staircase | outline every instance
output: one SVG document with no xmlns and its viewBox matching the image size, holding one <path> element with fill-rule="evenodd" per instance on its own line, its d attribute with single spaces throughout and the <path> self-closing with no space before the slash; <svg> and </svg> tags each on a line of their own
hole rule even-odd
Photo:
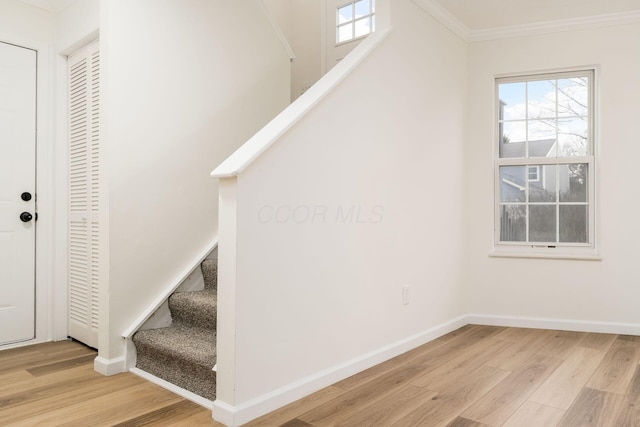
<svg viewBox="0 0 640 427">
<path fill-rule="evenodd" d="M 165 328 L 137 331 L 132 338 L 137 350 L 137 358 L 136 367 L 153 375 L 210 400 L 215 400 L 216 376 L 212 369 L 216 362 L 216 314 L 217 260 L 205 260 L 201 265 L 205 286 L 202 291 L 176 292 L 170 296 L 168 302 L 172 318 L 172 325 Z"/>
</svg>

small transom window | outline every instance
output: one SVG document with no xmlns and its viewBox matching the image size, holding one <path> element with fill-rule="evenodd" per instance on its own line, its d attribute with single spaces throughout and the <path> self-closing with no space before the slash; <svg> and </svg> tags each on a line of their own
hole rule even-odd
<svg viewBox="0 0 640 427">
<path fill-rule="evenodd" d="M 336 42 L 339 44 L 363 37 L 375 31 L 375 0 L 357 0 L 344 5 L 337 8 L 336 17 Z"/>
</svg>

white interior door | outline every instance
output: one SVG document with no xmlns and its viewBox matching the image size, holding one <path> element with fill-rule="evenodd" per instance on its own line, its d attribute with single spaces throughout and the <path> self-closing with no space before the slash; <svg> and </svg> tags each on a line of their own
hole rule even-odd
<svg viewBox="0 0 640 427">
<path fill-rule="evenodd" d="M 35 206 L 36 114 L 36 51 L 0 42 L 0 345 L 35 339 Z"/>
<path fill-rule="evenodd" d="M 74 338 L 94 348 L 98 348 L 98 323 L 100 264 L 100 241 L 101 237 L 100 216 L 101 211 L 100 188 L 101 180 L 100 155 L 99 108 L 99 86 L 100 68 L 99 45 L 97 41 L 86 46 L 69 57 L 69 225 L 68 257 L 69 263 L 69 335 Z"/>
</svg>

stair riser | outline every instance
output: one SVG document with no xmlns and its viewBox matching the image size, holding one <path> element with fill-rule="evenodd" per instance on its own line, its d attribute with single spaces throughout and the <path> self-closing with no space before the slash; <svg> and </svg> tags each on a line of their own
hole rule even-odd
<svg viewBox="0 0 640 427">
<path fill-rule="evenodd" d="M 205 288 L 212 289 L 216 289 L 217 285 L 217 260 L 205 260 L 201 266 L 201 270 L 203 274 L 205 284 Z"/>
<path fill-rule="evenodd" d="M 156 376 L 201 396 L 211 400 L 215 400 L 216 378 L 216 373 L 212 371 L 212 366 L 207 367 L 194 365 L 185 361 L 168 358 L 160 358 L 156 354 L 152 357 L 143 353 L 137 363 L 137 367 Z"/>
<path fill-rule="evenodd" d="M 169 298 L 169 306 L 173 321 L 174 322 L 184 325 L 206 329 L 215 330 L 217 318 L 217 311 L 215 305 L 199 305 L 190 303 L 184 298 L 176 298 L 175 295 Z"/>
</svg>

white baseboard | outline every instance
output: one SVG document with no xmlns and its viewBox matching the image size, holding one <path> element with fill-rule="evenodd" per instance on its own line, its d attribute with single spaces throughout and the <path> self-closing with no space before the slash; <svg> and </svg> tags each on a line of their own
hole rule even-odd
<svg viewBox="0 0 640 427">
<path fill-rule="evenodd" d="M 215 420 L 231 427 L 240 426 L 252 420 L 341 380 L 417 347 L 455 330 L 467 324 L 466 316 L 462 316 L 397 342 L 368 353 L 339 365 L 329 368 L 236 406 L 217 400 L 213 404 L 213 415 Z"/>
<path fill-rule="evenodd" d="M 513 327 L 558 330 L 601 333 L 633 335 L 640 335 L 640 324 L 608 322 L 587 321 L 581 320 L 526 317 L 522 316 L 502 316 L 475 314 L 466 315 L 467 324 Z"/>
<path fill-rule="evenodd" d="M 37 339 L 32 339 L 34 340 L 23 341 L 21 342 L 11 343 L 0 345 L 0 351 L 5 350 L 22 347 L 33 345 L 45 342 L 47 341 L 45 341 Z"/>
<path fill-rule="evenodd" d="M 138 368 L 131 368 L 129 371 L 134 374 L 145 379 L 182 397 L 208 409 L 213 410 L 213 402 L 192 392 L 178 386 L 151 374 Z"/>
<path fill-rule="evenodd" d="M 125 360 L 124 356 L 119 357 L 112 359 L 107 359 L 99 356 L 94 359 L 94 370 L 102 375 L 109 376 L 124 372 L 125 372 Z"/>
</svg>

